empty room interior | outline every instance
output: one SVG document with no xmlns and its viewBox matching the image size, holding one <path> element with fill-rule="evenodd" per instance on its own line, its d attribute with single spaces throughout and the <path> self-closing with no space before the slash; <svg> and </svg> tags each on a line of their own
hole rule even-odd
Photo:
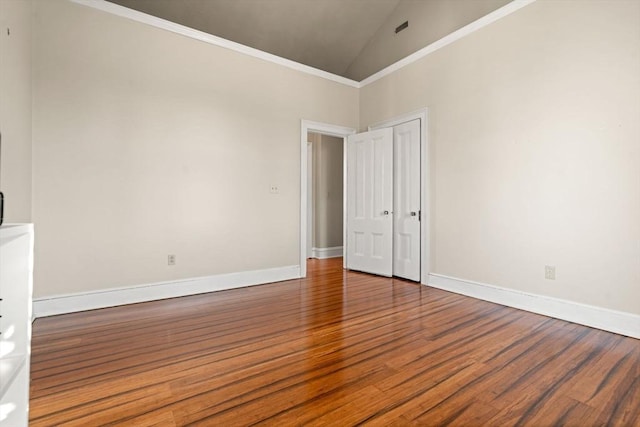
<svg viewBox="0 0 640 427">
<path fill-rule="evenodd" d="M 640 426 L 640 0 L 0 0 L 0 423 L 3 427 L 42 426 L 325 425 Z"/>
</svg>

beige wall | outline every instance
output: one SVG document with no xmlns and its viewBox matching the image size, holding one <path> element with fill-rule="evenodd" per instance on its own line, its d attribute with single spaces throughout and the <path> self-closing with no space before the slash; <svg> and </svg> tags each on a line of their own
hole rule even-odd
<svg viewBox="0 0 640 427">
<path fill-rule="evenodd" d="M 399 71 L 361 89 L 360 127 L 424 107 L 429 109 L 430 176 L 432 248 L 431 272 L 638 314 L 640 306 L 640 1 L 545 1 L 541 0 Z M 545 265 L 557 265 L 557 281 L 544 280 Z"/>
<path fill-rule="evenodd" d="M 399 4 L 349 67 L 344 75 L 348 77 L 359 81 L 453 32 L 510 2 L 512 0 L 401 0 Z M 396 34 L 395 29 L 405 21 L 409 21 L 409 27 Z"/>
<path fill-rule="evenodd" d="M 37 227 L 35 297 L 95 290 L 231 272 L 295 265 L 299 263 L 300 122 L 302 118 L 357 128 L 358 90 L 62 0 L 37 1 L 34 42 L 34 219 Z M 167 266 L 167 254 L 176 254 L 177 265 Z M 279 185 L 280 194 L 270 194 L 270 184 Z"/>
<path fill-rule="evenodd" d="M 633 1 L 549 1 L 541 0 L 359 91 L 61 0 L 37 1 L 34 29 L 33 126 L 33 218 L 37 227 L 35 297 L 298 264 L 299 236 L 299 131 L 301 118 L 360 128 L 425 106 L 429 108 L 431 272 L 640 314 L 640 24 L 640 3 Z M 557 265 L 557 281 L 544 280 L 544 264 Z M 177 254 L 177 266 L 167 267 L 166 255 Z M 278 184 L 281 194 L 269 194 L 269 184 Z M 28 43 L 18 50 L 25 64 Z M 19 164 L 29 167 L 28 155 Z"/>
<path fill-rule="evenodd" d="M 0 154 L 0 189 L 5 195 L 5 222 L 31 222 L 32 174 L 32 115 L 31 92 L 31 37 L 32 2 L 28 0 L 0 0 L 0 132 L 2 132 L 2 150 Z"/>
<path fill-rule="evenodd" d="M 314 214 L 313 241 L 312 246 L 316 248 L 327 248 L 343 246 L 343 139 L 331 136 L 316 134 L 312 134 L 313 162 L 313 202 Z"/>
</svg>

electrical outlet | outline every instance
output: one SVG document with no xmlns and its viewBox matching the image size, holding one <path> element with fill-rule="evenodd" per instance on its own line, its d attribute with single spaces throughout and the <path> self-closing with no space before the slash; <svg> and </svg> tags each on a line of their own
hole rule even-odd
<svg viewBox="0 0 640 427">
<path fill-rule="evenodd" d="M 277 185 L 273 184 L 271 184 L 270 189 L 270 193 L 275 194 L 279 194 L 279 187 Z"/>
<path fill-rule="evenodd" d="M 168 265 L 171 266 L 175 265 L 176 263 L 176 256 L 172 254 L 168 255 Z"/>
<path fill-rule="evenodd" d="M 545 279 L 550 280 L 555 280 L 556 278 L 556 267 L 554 266 L 545 265 Z"/>
</svg>

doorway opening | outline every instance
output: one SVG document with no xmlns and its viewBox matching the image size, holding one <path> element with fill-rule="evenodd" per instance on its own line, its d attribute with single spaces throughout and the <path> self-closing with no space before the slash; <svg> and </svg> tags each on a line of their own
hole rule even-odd
<svg viewBox="0 0 640 427">
<path fill-rule="evenodd" d="M 309 254 L 313 252 L 313 220 L 310 221 L 309 215 L 313 212 L 313 185 L 313 167 L 309 167 L 310 158 L 313 165 L 313 152 L 309 153 L 313 148 L 313 141 L 309 145 L 309 134 L 317 134 L 321 136 L 338 138 L 333 141 L 339 145 L 337 151 L 341 152 L 342 194 L 342 205 L 344 206 L 346 193 L 344 189 L 346 165 L 346 149 L 345 138 L 355 133 L 356 129 L 306 120 L 301 120 L 301 155 L 300 159 L 301 173 L 300 235 L 300 277 L 306 277 L 307 269 L 307 261 Z M 334 247 L 329 251 L 324 251 L 324 255 L 330 252 L 332 256 L 343 256 L 343 252 L 335 253 L 341 250 Z M 346 229 L 342 226 L 342 242 L 344 242 Z M 342 209 L 342 224 L 345 224 L 345 216 L 344 209 Z M 335 230 L 332 230 L 333 236 L 335 239 Z M 335 193 L 331 199 L 335 200 Z M 319 240 L 315 243 L 323 244 Z M 335 152 L 336 147 L 332 147 Z"/>
<path fill-rule="evenodd" d="M 343 238 L 344 234 L 343 223 L 343 203 L 344 199 L 343 190 L 344 163 L 343 138 L 309 131 L 307 148 L 308 154 L 308 161 L 307 184 L 308 192 L 307 215 L 307 258 L 323 259 L 328 258 L 343 257 Z"/>
</svg>

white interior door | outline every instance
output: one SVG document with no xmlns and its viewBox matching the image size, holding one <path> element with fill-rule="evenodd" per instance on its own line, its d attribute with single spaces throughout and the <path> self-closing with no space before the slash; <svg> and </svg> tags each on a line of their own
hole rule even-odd
<svg viewBox="0 0 640 427">
<path fill-rule="evenodd" d="M 421 219 L 420 200 L 420 120 L 416 119 L 393 127 L 394 167 L 393 250 L 393 275 L 415 281 L 420 281 L 420 223 Z"/>
<path fill-rule="evenodd" d="M 377 130 L 349 136 L 347 142 L 347 268 L 390 277 L 393 273 L 393 223 L 392 219 L 393 197 L 393 130 L 389 128 Z"/>
</svg>

